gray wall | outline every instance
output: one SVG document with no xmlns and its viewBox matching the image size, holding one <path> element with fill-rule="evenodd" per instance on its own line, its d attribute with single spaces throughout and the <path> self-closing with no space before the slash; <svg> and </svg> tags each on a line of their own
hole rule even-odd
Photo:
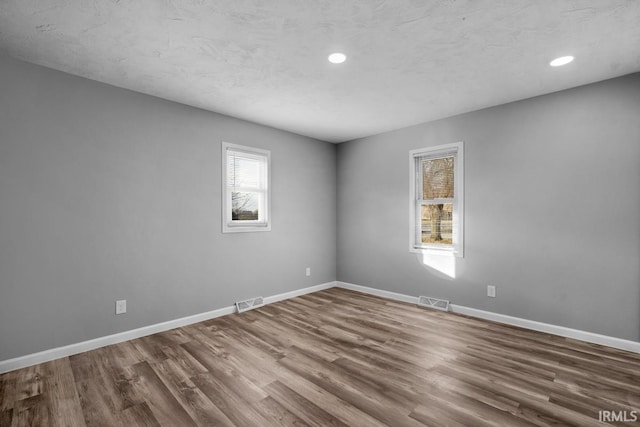
<svg viewBox="0 0 640 427">
<path fill-rule="evenodd" d="M 414 295 L 424 294 L 450 298 L 453 303 L 638 341 L 640 333 L 640 74 L 634 75 L 341 144 L 336 146 L 0 57 L 0 360 L 6 359 L 223 307 L 245 297 L 276 294 L 336 279 L 336 231 L 338 280 Z M 455 280 L 424 265 L 419 257 L 408 252 L 409 149 L 465 140 L 466 168 L 466 222 L 465 259 L 457 259 Z M 272 150 L 273 232 L 221 234 L 220 144 L 223 140 Z M 128 299 L 128 313 L 120 317 L 113 314 L 115 299 Z M 498 285 L 498 299 L 486 298 L 486 284 Z M 312 267 L 312 277 L 303 275 L 306 266 Z"/>
<path fill-rule="evenodd" d="M 632 340 L 640 339 L 640 73 L 595 84 L 428 123 L 338 145 L 338 280 L 402 293 L 449 298 L 456 304 Z M 409 149 L 465 140 L 465 259 L 456 259 L 456 279 L 451 279 L 422 264 L 421 258 L 409 252 Z M 497 285 L 497 299 L 485 297 L 487 284 Z"/>
<path fill-rule="evenodd" d="M 336 182 L 334 145 L 116 88 L 0 56 L 0 360 L 44 350 L 231 305 L 234 301 L 258 295 L 267 296 L 335 280 Z M 272 150 L 272 232 L 221 234 L 221 144 L 221 140 Z M 114 316 L 114 300 L 128 299 L 128 314 Z M 306 266 L 312 267 L 312 277 L 305 277 Z"/>
</svg>

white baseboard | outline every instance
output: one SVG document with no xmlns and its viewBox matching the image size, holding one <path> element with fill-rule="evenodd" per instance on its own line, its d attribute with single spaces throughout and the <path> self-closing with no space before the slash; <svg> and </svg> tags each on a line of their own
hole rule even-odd
<svg viewBox="0 0 640 427">
<path fill-rule="evenodd" d="M 2 361 L 0 361 L 0 373 L 3 373 L 110 345 L 142 337 L 199 322 L 234 313 L 236 310 L 235 306 L 228 306 L 207 312 L 168 321 L 98 338 Z M 560 336 L 634 352 L 640 354 L 640 342 L 622 339 L 540 322 L 486 311 L 459 305 L 450 304 L 452 312 L 521 327 Z M 417 297 L 344 282 L 328 282 L 321 284 L 263 298 L 266 304 L 268 304 L 333 287 L 339 287 L 394 300 L 415 304 L 419 301 Z"/>
<path fill-rule="evenodd" d="M 403 294 L 388 291 L 344 282 L 336 282 L 336 286 L 342 288 L 361 292 L 381 297 L 395 300 L 410 303 L 418 304 L 418 297 L 415 297 Z"/>
<path fill-rule="evenodd" d="M 560 336 L 638 353 L 640 353 L 640 342 L 628 340 L 555 325 L 535 321 L 481 310 L 464 306 L 451 304 L 450 308 L 452 312 L 493 321 Z M 411 296 L 344 282 L 337 281 L 335 286 L 339 287 L 395 300 L 411 303 L 417 303 L 418 297 Z"/>
<path fill-rule="evenodd" d="M 331 288 L 336 286 L 336 281 L 332 282 L 329 282 L 301 289 L 299 289 L 288 292 L 266 297 L 264 299 L 265 304 L 269 304 L 283 300 L 288 299 L 299 296 Z"/>
<path fill-rule="evenodd" d="M 53 360 L 121 342 L 138 338 L 199 322 L 230 314 L 236 312 L 236 306 L 229 306 L 181 318 L 155 324 L 94 339 L 47 350 L 6 360 L 0 362 L 0 374 L 14 370 Z M 306 294 L 333 287 L 337 282 L 326 283 L 275 295 L 264 298 L 265 304 L 268 304 Z"/>
<path fill-rule="evenodd" d="M 634 352 L 640 354 L 640 342 L 633 341 L 594 333 L 546 323 L 481 310 L 464 306 L 454 305 L 450 305 L 452 312 L 502 323 L 537 331 L 597 344 Z"/>
</svg>

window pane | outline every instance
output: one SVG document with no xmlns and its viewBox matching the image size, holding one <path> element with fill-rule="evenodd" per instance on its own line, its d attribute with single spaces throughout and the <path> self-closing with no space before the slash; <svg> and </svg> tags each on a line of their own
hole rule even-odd
<svg viewBox="0 0 640 427">
<path fill-rule="evenodd" d="M 258 220 L 259 218 L 260 194 L 256 193 L 240 192 L 232 192 L 232 220 L 236 221 L 237 220 L 241 221 L 246 220 Z"/>
<path fill-rule="evenodd" d="M 436 198 L 454 198 L 454 157 L 447 157 L 445 158 L 421 160 L 422 168 L 423 192 L 423 199 L 428 200 Z"/>
<path fill-rule="evenodd" d="M 235 153 L 230 153 L 228 156 L 227 172 L 228 176 L 228 185 L 235 187 L 251 187 L 260 188 L 260 160 L 244 157 Z"/>
<path fill-rule="evenodd" d="M 453 208 L 453 204 L 448 203 L 446 204 L 423 204 L 421 207 L 421 240 L 423 244 L 431 244 L 452 245 L 453 232 L 452 228 Z"/>
</svg>

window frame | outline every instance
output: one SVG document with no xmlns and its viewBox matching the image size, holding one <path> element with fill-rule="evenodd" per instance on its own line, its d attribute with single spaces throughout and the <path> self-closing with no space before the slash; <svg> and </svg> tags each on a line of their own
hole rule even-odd
<svg viewBox="0 0 640 427">
<path fill-rule="evenodd" d="M 268 150 L 236 144 L 223 141 L 221 145 L 222 153 L 222 231 L 223 233 L 250 232 L 271 231 L 271 152 Z M 263 193 L 262 213 L 264 215 L 262 220 L 232 220 L 232 193 L 239 188 L 229 186 L 227 173 L 228 155 L 230 151 L 244 154 L 263 162 L 265 169 L 261 174 L 261 181 L 264 181 L 259 189 L 251 188 L 242 190 L 253 192 Z"/>
<path fill-rule="evenodd" d="M 410 175 L 410 194 L 409 205 L 410 218 L 409 251 L 413 253 L 443 255 L 459 257 L 464 257 L 464 141 L 411 150 L 409 155 Z M 433 199 L 430 203 L 453 203 L 452 234 L 452 245 L 442 245 L 424 244 L 418 241 L 418 235 L 421 235 L 422 230 L 420 209 L 423 204 L 431 204 L 426 200 L 419 198 L 417 191 L 422 189 L 422 179 L 421 174 L 417 174 L 417 166 L 416 162 L 418 158 L 427 156 L 434 159 L 448 157 L 453 154 L 455 156 L 454 165 L 454 199 Z"/>
</svg>

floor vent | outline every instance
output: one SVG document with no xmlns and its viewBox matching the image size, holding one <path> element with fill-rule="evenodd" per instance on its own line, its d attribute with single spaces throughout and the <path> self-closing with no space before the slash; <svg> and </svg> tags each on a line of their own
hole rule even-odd
<svg viewBox="0 0 640 427">
<path fill-rule="evenodd" d="M 259 307 L 264 305 L 264 301 L 263 297 L 257 297 L 246 300 L 237 302 L 235 304 L 237 308 L 238 312 L 242 312 L 247 311 L 251 309 Z"/>
<path fill-rule="evenodd" d="M 431 308 L 443 311 L 448 311 L 450 302 L 447 300 L 440 299 L 423 296 L 419 296 L 418 305 L 429 308 Z"/>
</svg>

